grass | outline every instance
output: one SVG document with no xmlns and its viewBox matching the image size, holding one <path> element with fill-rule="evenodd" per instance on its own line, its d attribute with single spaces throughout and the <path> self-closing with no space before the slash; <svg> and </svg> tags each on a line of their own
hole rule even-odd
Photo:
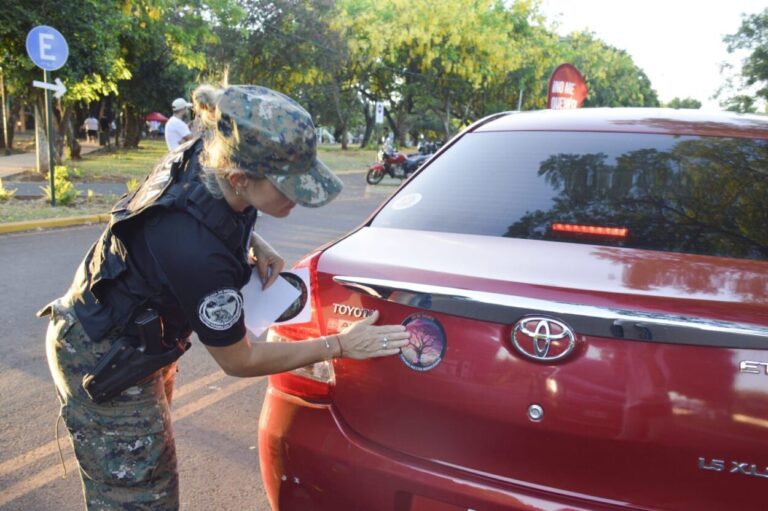
<svg viewBox="0 0 768 511">
<path fill-rule="evenodd" d="M 78 182 L 106 182 L 127 183 L 133 179 L 141 181 L 154 165 L 166 152 L 165 142 L 161 140 L 142 140 L 139 149 L 120 149 L 109 151 L 103 149 L 84 155 L 81 161 L 64 161 L 65 166 L 78 169 L 77 177 L 72 180 Z M 34 200 L 12 198 L 0 203 L 0 223 L 100 214 L 107 212 L 118 197 L 95 196 L 90 200 L 78 198 L 72 206 L 52 208 L 44 199 Z M 318 158 L 337 174 L 363 173 L 376 158 L 376 150 L 362 149 L 352 146 L 346 151 L 341 151 L 340 144 L 318 146 Z M 20 180 L 45 180 L 42 176 L 32 172 L 16 178 Z"/>
<path fill-rule="evenodd" d="M 321 161 L 337 174 L 344 174 L 367 171 L 368 166 L 376 160 L 377 151 L 370 149 L 360 149 L 356 146 L 351 146 L 347 151 L 342 151 L 339 144 L 332 145 L 323 145 L 318 148 L 318 156 Z"/>
<path fill-rule="evenodd" d="M 117 201 L 118 196 L 98 196 L 89 201 L 83 198 L 77 199 L 72 206 L 58 206 L 54 208 L 43 198 L 30 200 L 13 199 L 0 203 L 0 223 L 4 223 L 68 217 L 101 214 L 109 211 L 113 203 Z"/>
<path fill-rule="evenodd" d="M 79 169 L 83 172 L 82 176 L 77 180 L 85 182 L 126 182 L 132 179 L 142 179 L 167 151 L 164 140 L 142 140 L 139 149 L 118 149 L 111 151 L 104 149 L 86 154 L 79 161 L 65 160 L 65 165 Z"/>
</svg>

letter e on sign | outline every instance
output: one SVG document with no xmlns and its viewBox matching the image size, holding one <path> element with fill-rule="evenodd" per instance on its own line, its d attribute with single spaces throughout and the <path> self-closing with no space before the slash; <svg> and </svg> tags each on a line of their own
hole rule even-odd
<svg viewBox="0 0 768 511">
<path fill-rule="evenodd" d="M 37 66 L 47 71 L 53 71 L 62 67 L 65 63 L 68 57 L 68 45 L 62 34 L 52 27 L 42 25 L 33 28 L 28 34 L 26 40 L 26 47 L 28 55 Z"/>
</svg>

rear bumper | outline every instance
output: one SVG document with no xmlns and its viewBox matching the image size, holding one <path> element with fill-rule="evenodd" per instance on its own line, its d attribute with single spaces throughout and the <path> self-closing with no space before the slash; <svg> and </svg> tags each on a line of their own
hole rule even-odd
<svg viewBox="0 0 768 511">
<path fill-rule="evenodd" d="M 347 429 L 329 406 L 311 404 L 270 387 L 266 395 L 259 426 L 259 448 L 262 477 L 273 510 L 290 511 L 360 510 L 371 511 L 479 511 L 512 510 L 571 511 L 633 509 L 619 505 L 605 504 L 574 497 L 555 496 L 543 490 L 499 486 L 480 475 L 475 477 L 457 469 L 412 459 L 371 444 Z"/>
</svg>

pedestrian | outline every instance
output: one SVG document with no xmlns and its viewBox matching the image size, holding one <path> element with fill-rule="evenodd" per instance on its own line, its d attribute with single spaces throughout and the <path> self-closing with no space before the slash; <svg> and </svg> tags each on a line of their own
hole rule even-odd
<svg viewBox="0 0 768 511">
<path fill-rule="evenodd" d="M 85 120 L 83 125 L 85 129 L 86 133 L 86 141 L 89 143 L 95 143 L 97 139 L 99 125 L 98 121 L 93 114 L 89 114 L 89 115 Z"/>
<path fill-rule="evenodd" d="M 148 133 L 150 139 L 157 139 L 159 132 L 161 123 L 155 119 L 148 121 Z"/>
<path fill-rule="evenodd" d="M 338 333 L 292 343 L 251 342 L 246 335 L 241 290 L 254 271 L 265 289 L 274 282 L 285 263 L 272 247 L 252 230 L 257 210 L 277 218 L 287 217 L 294 206 L 319 207 L 336 198 L 343 183 L 316 158 L 316 136 L 310 115 L 292 99 L 262 86 L 242 85 L 221 89 L 201 85 L 193 95 L 202 131 L 182 152 L 169 152 L 137 190 L 116 204 L 107 228 L 80 264 L 68 293 L 39 311 L 41 316 L 50 315 L 46 344 L 49 365 L 61 403 L 61 413 L 75 450 L 88 509 L 175 510 L 179 505 L 176 459 L 169 408 L 178 358 L 188 347 L 192 331 L 227 375 L 244 377 L 278 373 L 338 357 L 361 359 L 394 355 L 408 342 L 402 325 L 376 325 L 378 312 Z"/>
<path fill-rule="evenodd" d="M 194 138 L 187 123 L 189 115 L 189 108 L 193 106 L 183 98 L 178 98 L 172 102 L 173 114 L 166 124 L 165 129 L 165 139 L 169 150 L 174 150 L 180 145 Z"/>
</svg>

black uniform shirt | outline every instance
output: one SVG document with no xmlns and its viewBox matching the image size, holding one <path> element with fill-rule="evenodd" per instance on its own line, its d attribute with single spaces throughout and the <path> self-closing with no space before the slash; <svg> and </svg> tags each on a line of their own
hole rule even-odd
<svg viewBox="0 0 768 511">
<path fill-rule="evenodd" d="M 248 241 L 256 211 L 250 209 L 240 215 L 229 210 L 241 229 L 241 243 L 235 254 L 206 227 L 184 211 L 164 210 L 153 215 L 145 221 L 143 228 L 137 229 L 130 242 L 130 255 L 141 269 L 145 279 L 161 283 L 162 295 L 152 301 L 163 318 L 166 337 L 186 337 L 192 329 L 204 344 L 215 346 L 228 346 L 244 338 L 246 331 L 243 314 L 243 302 L 240 290 L 249 280 L 251 273 L 247 260 Z M 223 200 L 219 207 L 229 208 Z"/>
</svg>

